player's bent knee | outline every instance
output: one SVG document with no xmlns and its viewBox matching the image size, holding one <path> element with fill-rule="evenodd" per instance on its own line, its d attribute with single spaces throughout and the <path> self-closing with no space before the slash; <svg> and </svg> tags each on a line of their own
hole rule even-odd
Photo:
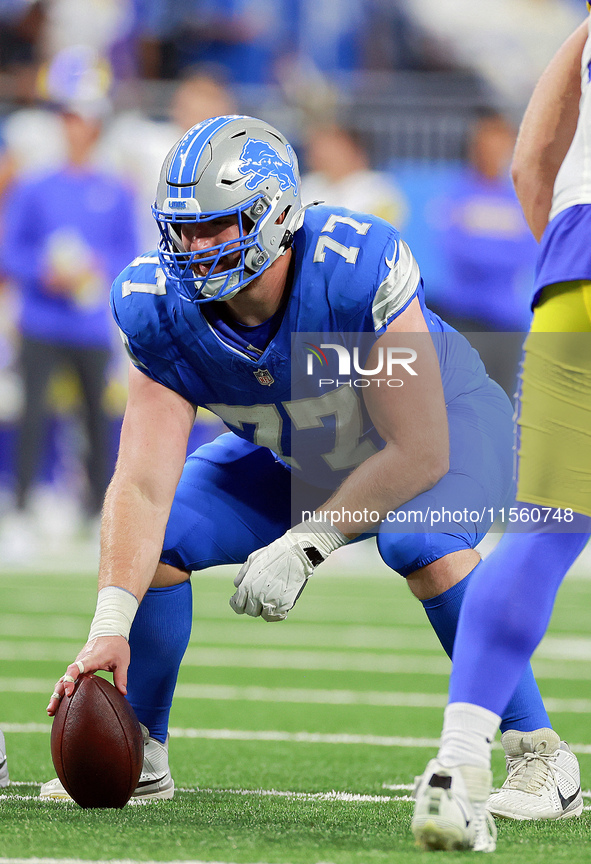
<svg viewBox="0 0 591 864">
<path fill-rule="evenodd" d="M 395 532 L 383 527 L 378 534 L 377 541 L 378 550 L 382 559 L 386 564 L 405 578 L 414 577 L 417 585 L 424 579 L 437 577 L 440 582 L 446 573 L 461 571 L 462 575 L 455 582 L 468 573 L 480 560 L 479 555 L 473 551 L 479 536 L 466 530 L 452 534 L 443 532 L 435 533 L 412 532 L 406 533 Z"/>
<path fill-rule="evenodd" d="M 476 566 L 480 561 L 480 554 L 473 549 L 464 549 L 450 553 L 435 561 L 408 574 L 406 578 L 411 591 L 421 601 L 436 597 L 451 588 L 467 576 Z"/>
<path fill-rule="evenodd" d="M 150 587 L 155 588 L 168 587 L 182 583 L 190 579 L 190 573 L 159 561 L 152 583 Z"/>
</svg>

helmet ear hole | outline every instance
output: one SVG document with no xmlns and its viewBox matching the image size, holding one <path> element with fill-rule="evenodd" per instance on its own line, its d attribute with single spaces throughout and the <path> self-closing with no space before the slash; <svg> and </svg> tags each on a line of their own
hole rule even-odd
<svg viewBox="0 0 591 864">
<path fill-rule="evenodd" d="M 293 206 L 289 205 L 288 205 L 278 217 L 275 221 L 275 224 L 283 224 L 287 219 L 289 213 Z"/>
</svg>

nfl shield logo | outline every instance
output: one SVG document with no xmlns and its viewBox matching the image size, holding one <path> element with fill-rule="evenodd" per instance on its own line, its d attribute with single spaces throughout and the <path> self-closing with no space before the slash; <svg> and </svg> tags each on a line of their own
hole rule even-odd
<svg viewBox="0 0 591 864">
<path fill-rule="evenodd" d="M 258 369 L 253 372 L 255 376 L 261 385 L 265 385 L 269 386 L 274 383 L 274 379 L 270 373 L 267 369 Z"/>
</svg>

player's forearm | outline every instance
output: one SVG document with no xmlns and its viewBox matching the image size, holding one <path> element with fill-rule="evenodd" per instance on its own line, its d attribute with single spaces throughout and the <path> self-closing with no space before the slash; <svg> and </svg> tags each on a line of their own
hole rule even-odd
<svg viewBox="0 0 591 864">
<path fill-rule="evenodd" d="M 138 485 L 120 480 L 116 474 L 109 488 L 105 501 L 101 530 L 101 557 L 99 573 L 99 590 L 108 586 L 117 586 L 131 592 L 140 602 L 151 583 L 161 554 L 165 529 L 173 495 L 155 500 L 144 492 Z"/>
<path fill-rule="evenodd" d="M 350 539 L 376 527 L 389 513 L 433 486 L 447 472 L 449 465 L 449 453 L 446 435 L 439 434 L 423 446 L 412 448 L 403 448 L 391 442 L 382 450 L 372 456 L 354 470 L 329 500 L 315 512 L 324 516 L 327 511 L 335 514 L 326 518 Z"/>
<path fill-rule="evenodd" d="M 534 90 L 521 124 L 512 164 L 512 174 L 515 188 L 528 224 L 536 239 L 540 239 L 547 224 L 551 206 L 554 183 L 559 169 L 569 149 L 577 124 L 580 93 L 580 69 L 582 52 L 587 36 L 587 22 L 584 22 L 562 45 L 540 78 Z"/>
<path fill-rule="evenodd" d="M 109 586 L 117 586 L 131 593 L 140 601 L 151 583 L 161 554 L 164 534 L 174 495 L 184 464 L 188 439 L 195 416 L 195 408 L 177 394 L 154 381 L 130 364 L 128 402 L 121 433 L 117 466 L 106 495 L 101 530 L 101 560 L 99 572 L 99 590 Z"/>
<path fill-rule="evenodd" d="M 389 393 L 377 383 L 363 390 L 365 406 L 377 432 L 386 443 L 382 449 L 367 459 L 352 472 L 336 492 L 320 510 L 333 509 L 343 516 L 337 527 L 350 538 L 370 529 L 387 517 L 388 513 L 430 488 L 447 472 L 449 460 L 449 437 L 446 408 L 437 353 L 417 297 L 391 324 L 387 331 L 376 343 L 369 359 L 370 364 L 375 360 L 375 350 L 401 346 L 414 353 L 413 374 L 405 378 L 403 386 Z M 361 513 L 364 519 L 358 522 Z"/>
</svg>

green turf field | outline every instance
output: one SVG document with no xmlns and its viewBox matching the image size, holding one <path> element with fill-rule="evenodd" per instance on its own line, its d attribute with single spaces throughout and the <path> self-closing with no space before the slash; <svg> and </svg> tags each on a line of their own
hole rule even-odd
<svg viewBox="0 0 591 864">
<path fill-rule="evenodd" d="M 281 864 L 390 864 L 466 858 L 464 853 L 422 853 L 415 849 L 410 831 L 412 781 L 434 753 L 442 719 L 449 667 L 417 601 L 412 598 L 403 580 L 389 573 L 373 555 L 347 566 L 331 562 L 315 574 L 289 621 L 277 625 L 234 615 L 227 603 L 232 590 L 230 570 L 194 577 L 194 628 L 173 706 L 170 760 L 178 791 L 173 801 L 126 807 L 121 811 L 84 811 L 74 804 L 40 803 L 35 799 L 41 782 L 53 776 L 45 708 L 54 683 L 85 641 L 96 592 L 93 573 L 46 574 L 0 570 L 0 725 L 6 736 L 12 785 L 0 795 L 0 864 L 10 861 L 87 860 L 238 862 Z M 556 728 L 580 756 L 583 790 L 591 787 L 591 638 L 589 631 L 591 584 L 580 565 L 563 587 L 550 632 L 536 655 L 535 667 Z M 584 810 L 582 818 L 554 824 L 501 823 L 495 861 L 522 864 L 589 861 L 590 813 Z M 496 784 L 501 783 L 505 766 L 498 748 L 492 756 Z"/>
</svg>

